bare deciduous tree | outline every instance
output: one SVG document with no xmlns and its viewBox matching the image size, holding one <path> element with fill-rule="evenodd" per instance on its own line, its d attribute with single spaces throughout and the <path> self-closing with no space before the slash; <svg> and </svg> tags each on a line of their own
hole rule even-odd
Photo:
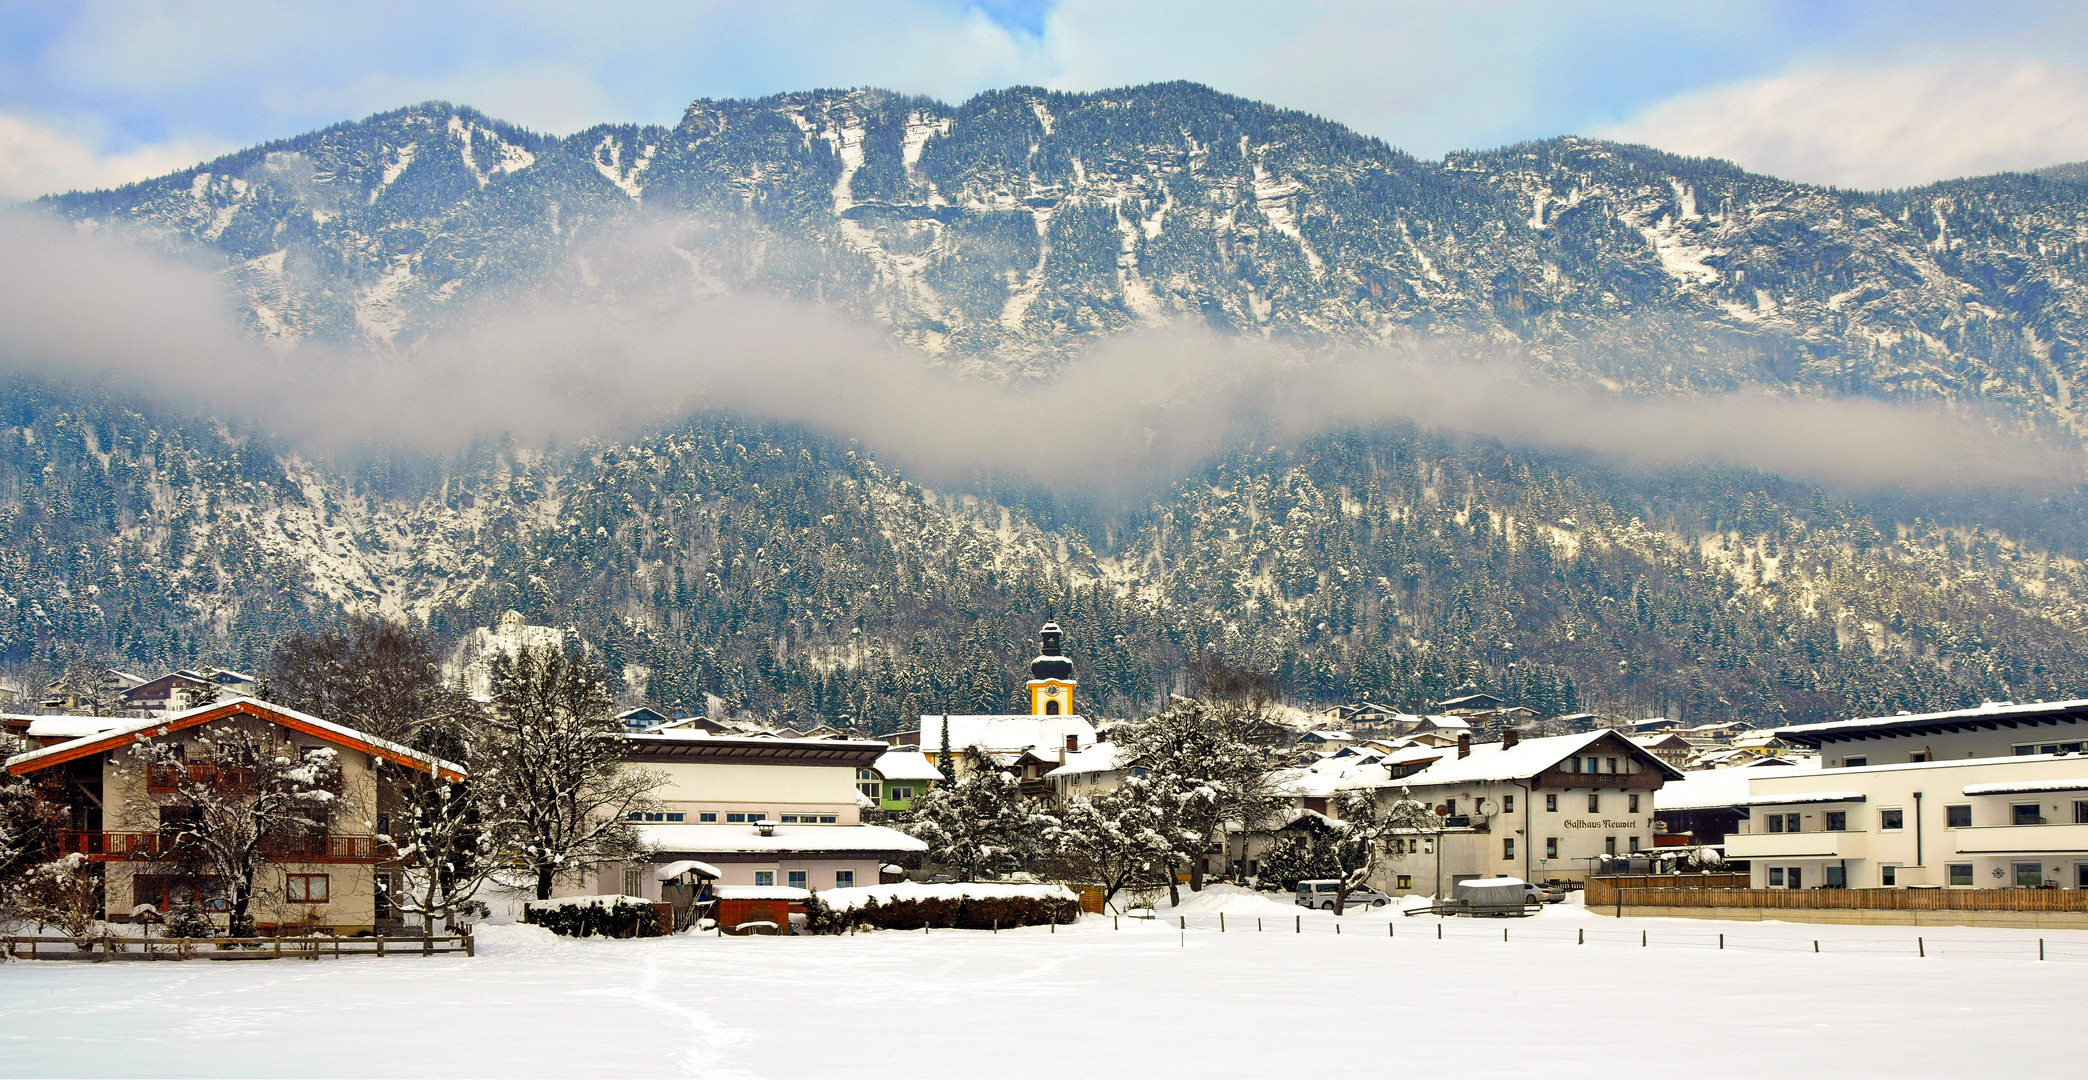
<svg viewBox="0 0 2088 1080">
<path fill-rule="evenodd" d="M 655 806 L 651 794 L 665 778 L 627 765 L 625 731 L 612 714 L 607 678 L 600 666 L 574 651 L 526 647 L 513 656 L 496 657 L 492 672 L 494 744 L 483 758 L 489 773 L 480 791 L 508 846 L 534 876 L 537 899 L 549 899 L 557 878 L 601 863 L 641 858 L 647 850 L 626 815 Z"/>
</svg>

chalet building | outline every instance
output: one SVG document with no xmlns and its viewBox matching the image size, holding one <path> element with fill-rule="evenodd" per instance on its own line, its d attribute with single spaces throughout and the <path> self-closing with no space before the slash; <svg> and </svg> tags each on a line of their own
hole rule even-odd
<svg viewBox="0 0 2088 1080">
<path fill-rule="evenodd" d="M 1053 797 L 1060 800 L 1070 796 L 1094 796 L 1113 790 L 1135 771 L 1133 764 L 1120 746 L 1111 742 L 1099 742 L 1083 749 L 1066 753 L 1063 764 L 1045 774 L 1045 779 L 1051 784 Z"/>
<path fill-rule="evenodd" d="M 1434 809 L 1438 827 L 1394 839 L 1392 852 L 1381 863 L 1371 882 L 1387 892 L 1444 895 L 1461 879 L 1506 875 L 1544 882 L 1579 883 L 1606 864 L 1654 848 L 1654 794 L 1682 773 L 1613 730 L 1523 740 L 1510 731 L 1500 743 L 1474 744 L 1467 738 L 1452 748 L 1411 746 L 1390 754 L 1329 758 L 1287 779 L 1300 808 L 1338 815 L 1338 797 L 1350 791 L 1372 791 L 1382 802 L 1409 797 Z M 1251 875 L 1262 846 L 1251 836 L 1236 836 L 1227 855 Z"/>
<path fill-rule="evenodd" d="M 1990 703 L 1963 711 L 1864 718 L 1778 729 L 1775 736 L 1790 745 L 1818 751 L 1821 768 L 1751 768 L 1747 796 L 1736 802 L 1740 829 L 1725 840 L 1727 855 L 1749 860 L 1753 886 L 1760 888 L 2088 888 L 2088 700 L 2030 704 Z"/>
<path fill-rule="evenodd" d="M 857 782 L 861 771 L 871 769 L 891 749 L 880 741 L 713 736 L 698 730 L 649 731 L 626 736 L 630 765 L 665 775 L 668 782 L 654 793 L 659 809 L 634 815 L 641 837 L 656 851 L 647 864 L 611 864 L 597 868 L 583 880 L 562 884 L 560 895 L 624 894 L 662 900 L 660 868 L 689 860 L 717 869 L 719 886 L 762 886 L 820 890 L 878 883 L 880 863 L 926 850 L 922 842 L 897 830 L 862 823 Z"/>
<path fill-rule="evenodd" d="M 380 838 L 391 801 L 380 787 L 379 761 L 454 781 L 464 779 L 461 767 L 320 718 L 252 699 L 236 699 L 154 718 L 44 717 L 32 724 L 27 734 L 39 748 L 6 759 L 8 772 L 35 780 L 40 797 L 57 806 L 68 826 L 59 836 L 58 853 L 82 854 L 102 875 L 105 918 L 128 922 L 140 904 L 164 911 L 173 901 L 192 896 L 223 919 L 222 880 L 196 872 L 183 836 L 196 811 L 183 801 L 181 784 L 199 784 L 235 799 L 251 771 L 244 762 L 221 760 L 215 749 L 237 730 L 292 749 L 335 749 L 341 780 L 322 829 L 264 839 L 267 863 L 258 878 L 250 914 L 263 932 L 285 927 L 316 928 L 342 934 L 374 930 L 396 921 L 388 901 L 393 852 Z M 141 767 L 132 760 L 131 747 L 148 743 L 174 746 L 187 776 L 170 775 L 162 766 Z"/>
</svg>

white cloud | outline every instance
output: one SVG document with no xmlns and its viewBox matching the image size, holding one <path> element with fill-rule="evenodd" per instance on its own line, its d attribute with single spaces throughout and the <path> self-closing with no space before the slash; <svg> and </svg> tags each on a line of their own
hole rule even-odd
<svg viewBox="0 0 2088 1080">
<path fill-rule="evenodd" d="M 59 192 L 113 187 L 178 170 L 221 152 L 222 148 L 184 141 L 166 142 L 114 153 L 104 152 L 88 141 L 18 113 L 0 112 L 0 202 L 11 202 Z"/>
<path fill-rule="evenodd" d="M 1679 95 L 1599 133 L 1685 154 L 1726 158 L 1750 169 L 1800 181 L 1874 190 L 2088 159 L 2088 72 L 2035 59 L 1985 57 L 1866 68 L 1820 67 Z"/>
</svg>

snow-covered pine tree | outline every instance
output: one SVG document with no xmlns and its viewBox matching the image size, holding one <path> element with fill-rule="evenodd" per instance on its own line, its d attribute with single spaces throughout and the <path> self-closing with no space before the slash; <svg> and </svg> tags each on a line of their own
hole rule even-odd
<svg viewBox="0 0 2088 1080">
<path fill-rule="evenodd" d="M 1046 830 L 1056 821 L 1020 791 L 1019 781 L 999 768 L 980 748 L 973 746 L 964 751 L 963 777 L 953 783 L 939 784 L 917 800 L 910 831 L 929 845 L 929 859 L 962 873 L 965 881 L 976 881 L 983 870 L 1006 860 L 1021 861 L 1038 853 Z"/>
<path fill-rule="evenodd" d="M 1336 876 L 1337 870 L 1324 840 L 1316 835 L 1294 832 L 1280 832 L 1258 858 L 1257 888 L 1293 892 L 1300 881 Z"/>
<path fill-rule="evenodd" d="M 651 793 L 665 781 L 661 775 L 626 766 L 624 729 L 612 714 L 606 671 L 578 651 L 524 647 L 513 656 L 497 656 L 492 671 L 494 741 L 488 783 L 481 789 L 507 848 L 518 855 L 533 877 L 537 899 L 548 899 L 557 878 L 601 863 L 639 859 L 646 849 L 626 815 L 654 807 Z"/>
<path fill-rule="evenodd" d="M 251 908 L 261 867 L 283 853 L 328 832 L 337 812 L 371 812 L 374 808 L 342 807 L 343 786 L 337 751 L 330 747 L 302 747 L 291 742 L 272 725 L 224 722 L 197 729 L 186 745 L 172 740 L 138 743 L 117 765 L 134 776 L 137 788 L 151 793 L 130 827 L 171 837 L 161 858 L 191 867 L 202 876 L 217 879 L 235 936 L 253 933 Z M 155 783 L 146 784 L 145 773 L 154 773 Z"/>
</svg>

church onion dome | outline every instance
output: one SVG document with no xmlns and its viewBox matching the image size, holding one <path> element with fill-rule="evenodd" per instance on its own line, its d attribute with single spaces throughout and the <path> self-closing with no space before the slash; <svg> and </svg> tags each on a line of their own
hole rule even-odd
<svg viewBox="0 0 2088 1080">
<path fill-rule="evenodd" d="M 1057 623 L 1051 622 L 1044 625 L 1040 632 L 1041 654 L 1031 661 L 1030 668 L 1032 680 L 1050 680 L 1073 681 L 1073 665 L 1062 653 L 1060 643 L 1063 635 Z"/>
</svg>

